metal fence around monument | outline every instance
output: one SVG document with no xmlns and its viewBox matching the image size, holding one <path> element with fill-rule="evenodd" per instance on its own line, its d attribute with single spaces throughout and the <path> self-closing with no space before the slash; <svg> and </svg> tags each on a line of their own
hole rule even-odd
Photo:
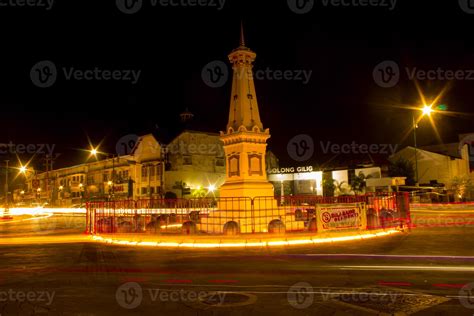
<svg viewBox="0 0 474 316">
<path fill-rule="evenodd" d="M 87 203 L 87 209 L 86 224 L 88 233 L 100 235 L 105 234 L 152 234 L 175 235 L 231 235 L 253 233 L 280 233 L 317 232 L 317 219 L 316 212 L 318 205 L 357 205 L 357 203 L 364 203 L 366 210 L 367 229 L 373 229 L 403 227 L 410 227 L 409 195 L 405 192 L 331 197 L 315 196 L 304 196 L 240 198 L 207 198 L 185 199 L 156 199 L 105 201 L 91 201 Z"/>
</svg>

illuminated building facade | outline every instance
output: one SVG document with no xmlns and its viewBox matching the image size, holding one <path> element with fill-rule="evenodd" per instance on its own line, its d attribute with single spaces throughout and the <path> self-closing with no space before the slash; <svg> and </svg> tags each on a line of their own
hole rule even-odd
<svg viewBox="0 0 474 316">
<path fill-rule="evenodd" d="M 175 198 L 188 197 L 219 196 L 218 188 L 223 184 L 225 177 L 226 161 L 224 157 L 224 151 L 219 134 L 185 130 L 179 134 L 166 145 L 160 144 L 152 134 L 145 135 L 138 138 L 137 143 L 129 155 L 122 156 L 95 161 L 92 157 L 89 162 L 79 165 L 39 173 L 32 170 L 27 171 L 25 187 L 14 191 L 14 202 L 37 203 L 47 202 L 55 206 L 64 206 L 79 205 L 90 199 L 112 199 Z M 278 161 L 272 153 L 268 151 L 266 158 L 272 168 L 278 167 Z"/>
</svg>

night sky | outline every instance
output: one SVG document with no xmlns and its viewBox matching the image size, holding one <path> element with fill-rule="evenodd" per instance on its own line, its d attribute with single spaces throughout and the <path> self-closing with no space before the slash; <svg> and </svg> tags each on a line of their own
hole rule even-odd
<svg viewBox="0 0 474 316">
<path fill-rule="evenodd" d="M 283 165 L 321 163 L 329 157 L 323 153 L 319 142 L 411 145 L 412 137 L 403 138 L 411 123 L 412 112 L 399 106 L 421 105 L 414 81 L 409 79 L 405 68 L 463 70 L 467 75 L 474 66 L 473 44 L 474 16 L 463 11 L 457 1 L 399 1 L 393 11 L 386 7 L 362 7 L 326 6 L 319 0 L 308 14 L 297 14 L 290 9 L 286 0 L 260 1 L 227 0 L 220 11 L 218 1 L 210 1 L 218 7 L 152 6 L 150 0 L 144 0 L 143 7 L 136 14 L 126 14 L 120 11 L 113 0 L 75 1 L 56 2 L 50 10 L 38 7 L 0 7 L 1 43 L 0 75 L 1 133 L 0 143 L 31 144 L 55 144 L 57 167 L 83 162 L 87 155 L 77 149 L 88 147 L 88 137 L 96 144 L 103 140 L 103 151 L 114 152 L 117 140 L 125 135 L 153 133 L 167 138 L 180 128 L 179 114 L 187 108 L 195 115 L 194 128 L 214 132 L 224 130 L 227 122 L 230 93 L 230 80 L 221 88 L 212 88 L 205 84 L 201 75 L 204 65 L 217 60 L 227 62 L 227 54 L 239 44 L 240 20 L 244 23 L 247 46 L 258 54 L 254 70 L 311 71 L 310 81 L 305 84 L 300 80 L 255 80 L 262 121 L 272 131 L 268 146 L 278 157 Z M 419 86 L 428 98 L 436 96 L 444 88 L 448 89 L 438 103 L 448 105 L 448 110 L 465 114 L 434 116 L 443 142 L 457 142 L 459 133 L 474 132 L 473 119 L 474 76 L 469 80 L 419 80 Z M 135 85 L 128 81 L 65 80 L 63 67 L 79 69 L 142 70 L 138 81 Z M 287 152 L 287 142 L 298 134 L 309 134 L 316 144 L 313 158 L 306 162 L 294 162 Z M 394 60 L 400 67 L 400 82 L 392 87 L 384 88 L 376 84 L 373 77 L 374 66 L 386 60 Z M 48 59 L 57 66 L 58 78 L 51 87 L 41 88 L 34 85 L 30 77 L 30 71 L 35 64 Z M 419 146 L 439 143 L 428 120 L 423 120 L 418 131 Z M 39 155 L 32 164 L 41 168 Z"/>
</svg>

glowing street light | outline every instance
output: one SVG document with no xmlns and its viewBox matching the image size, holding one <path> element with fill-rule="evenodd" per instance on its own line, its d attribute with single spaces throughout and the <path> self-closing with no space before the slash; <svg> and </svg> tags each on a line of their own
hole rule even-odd
<svg viewBox="0 0 474 316">
<path fill-rule="evenodd" d="M 212 193 L 215 192 L 216 188 L 215 185 L 211 184 L 208 186 L 208 191 Z"/>
<path fill-rule="evenodd" d="M 20 166 L 19 171 L 20 173 L 25 174 L 26 174 L 27 170 L 28 170 L 26 166 Z"/>
<path fill-rule="evenodd" d="M 424 115 L 430 116 L 432 112 L 434 112 L 433 108 L 432 110 L 432 105 L 424 105 L 422 109 L 422 113 L 424 117 Z"/>
</svg>

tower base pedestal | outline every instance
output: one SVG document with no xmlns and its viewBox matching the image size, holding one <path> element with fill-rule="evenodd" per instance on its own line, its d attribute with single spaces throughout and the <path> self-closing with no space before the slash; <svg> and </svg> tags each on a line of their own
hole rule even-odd
<svg viewBox="0 0 474 316">
<path fill-rule="evenodd" d="M 274 196 L 274 188 L 272 184 L 267 181 L 244 181 L 240 182 L 227 182 L 222 185 L 220 189 L 220 197 L 223 198 L 248 197 L 252 199 L 256 197 L 270 197 Z"/>
</svg>

